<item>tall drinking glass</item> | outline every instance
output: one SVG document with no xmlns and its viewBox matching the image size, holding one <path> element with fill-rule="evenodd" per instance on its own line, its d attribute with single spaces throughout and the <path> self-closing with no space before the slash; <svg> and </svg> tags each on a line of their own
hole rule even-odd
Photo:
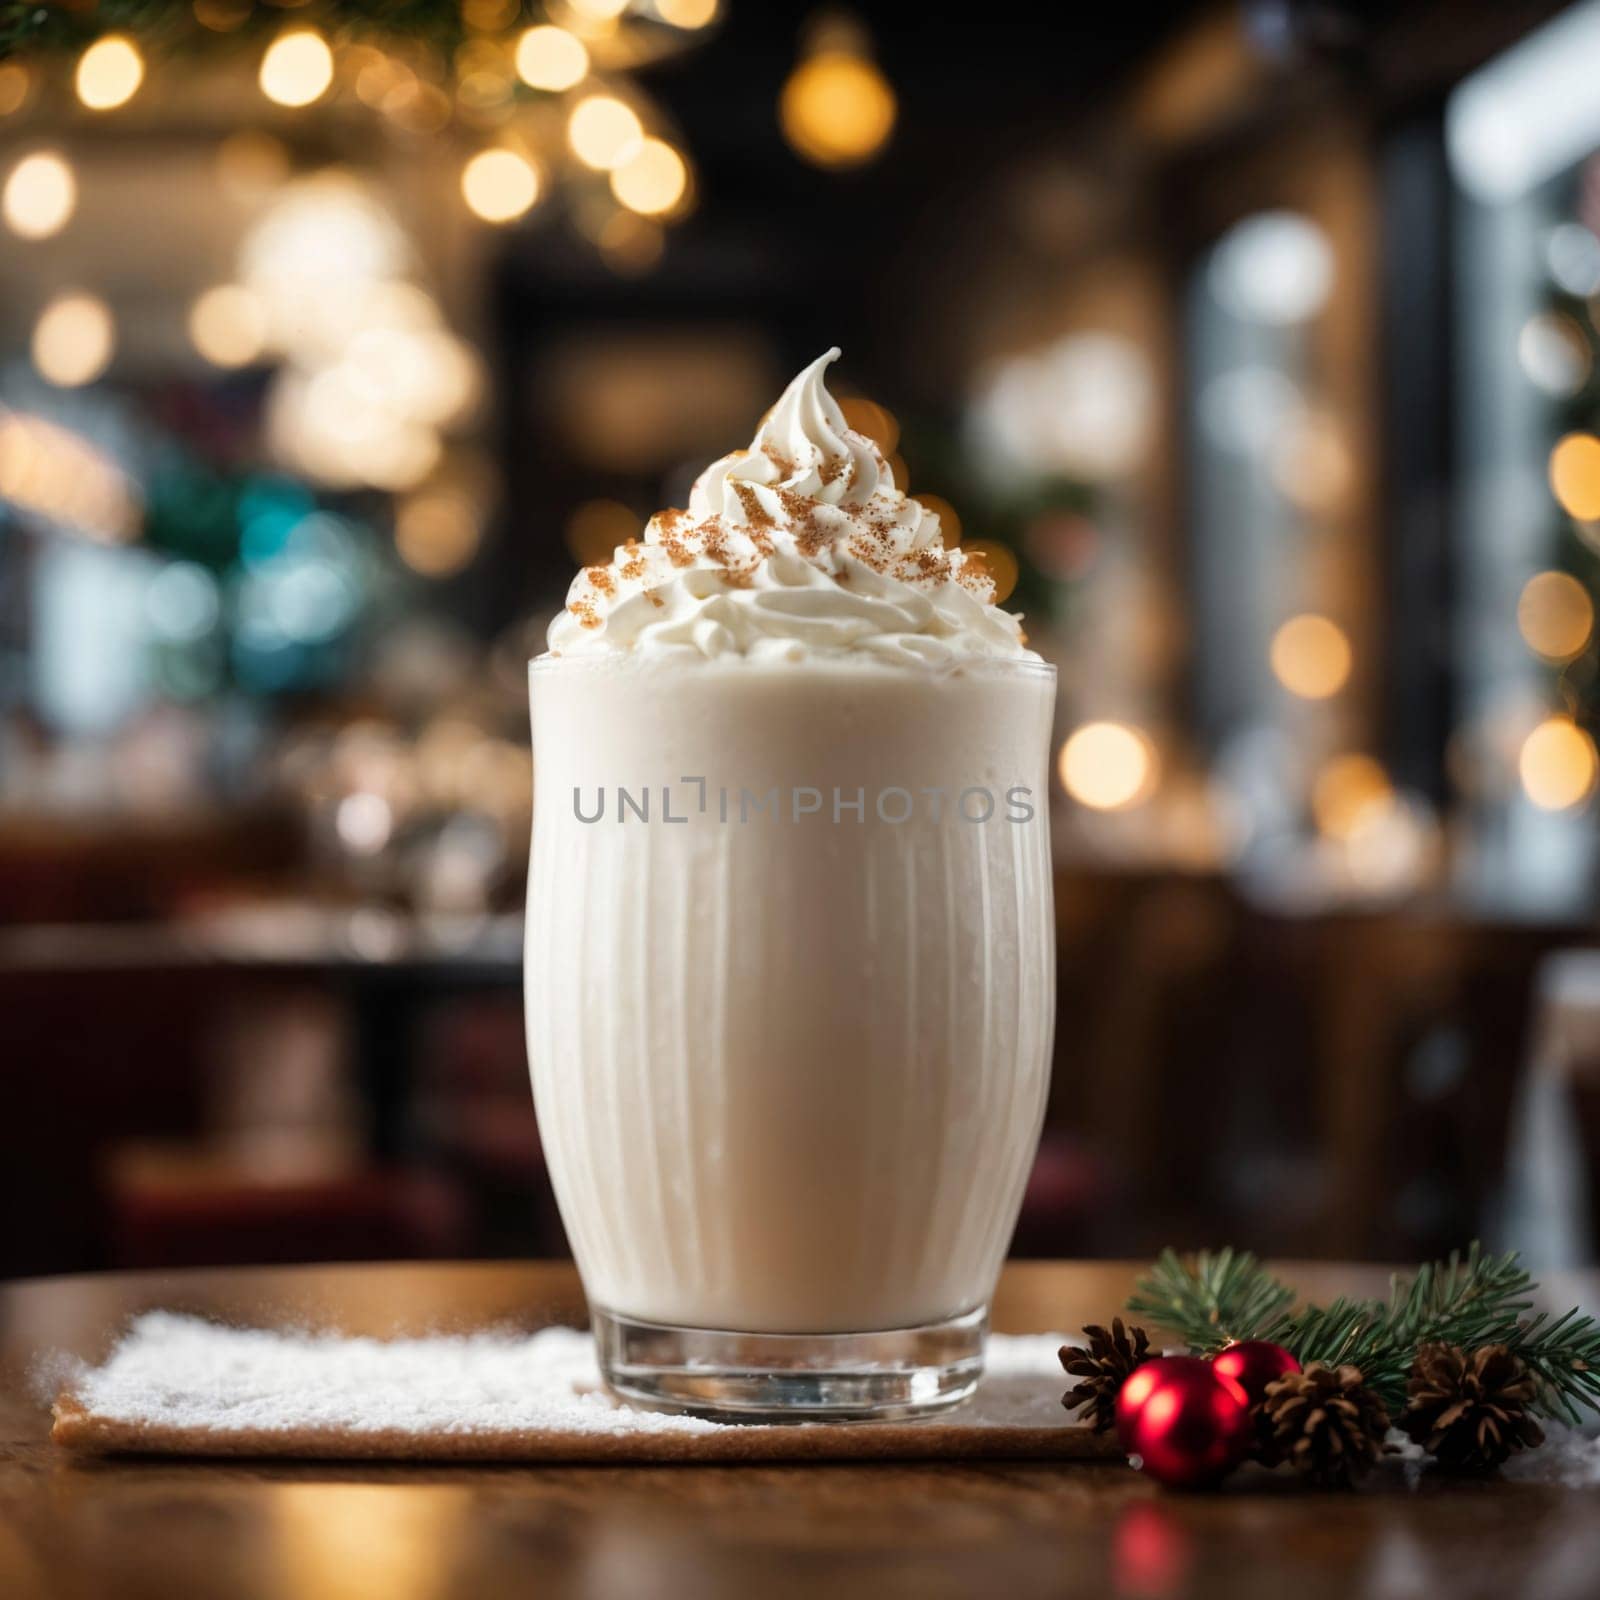
<svg viewBox="0 0 1600 1600">
<path fill-rule="evenodd" d="M 1055 672 L 1034 660 L 976 660 L 953 668 L 852 657 L 834 661 L 539 659 L 530 667 L 536 797 L 525 947 L 528 1046 L 540 1129 L 563 1220 L 589 1298 L 604 1376 L 631 1401 L 728 1418 L 886 1418 L 940 1409 L 969 1395 L 981 1371 L 987 1307 L 1016 1220 L 1045 1105 L 1054 1017 L 1054 943 L 1046 778 Z"/>
</svg>

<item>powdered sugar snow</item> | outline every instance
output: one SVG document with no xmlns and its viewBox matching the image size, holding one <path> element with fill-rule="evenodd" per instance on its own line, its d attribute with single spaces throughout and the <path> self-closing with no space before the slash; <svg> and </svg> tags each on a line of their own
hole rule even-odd
<svg viewBox="0 0 1600 1600">
<path fill-rule="evenodd" d="M 76 1387 L 77 1401 L 95 1415 L 131 1423 L 217 1430 L 320 1430 L 462 1434 L 562 1430 L 703 1432 L 718 1425 L 700 1419 L 619 1408 L 603 1389 L 590 1335 L 556 1326 L 528 1336 L 495 1333 L 391 1340 L 226 1327 L 163 1311 L 137 1318 L 105 1364 L 87 1374 Z"/>
<path fill-rule="evenodd" d="M 578 1457 L 693 1458 L 696 1440 L 719 1442 L 751 1455 L 832 1454 L 821 1434 L 861 1436 L 859 1430 L 818 1425 L 797 1429 L 722 1424 L 688 1416 L 639 1410 L 619 1402 L 602 1387 L 590 1334 L 556 1326 L 531 1334 L 497 1332 L 384 1340 L 324 1333 L 234 1328 L 164 1311 L 138 1317 L 102 1365 L 81 1373 L 68 1385 L 58 1409 L 57 1438 L 90 1448 L 174 1450 L 212 1448 L 359 1456 L 382 1439 L 384 1454 L 556 1456 L 564 1446 Z M 884 1425 L 875 1432 L 936 1429 L 971 1454 L 979 1435 L 1003 1449 L 1002 1431 L 1039 1452 L 1058 1438 L 1064 1454 L 1103 1453 L 1061 1407 L 1060 1335 L 990 1338 L 987 1375 L 973 1400 L 941 1417 Z M 758 1447 L 752 1435 L 794 1437 L 812 1436 L 799 1452 L 792 1444 Z"/>
</svg>

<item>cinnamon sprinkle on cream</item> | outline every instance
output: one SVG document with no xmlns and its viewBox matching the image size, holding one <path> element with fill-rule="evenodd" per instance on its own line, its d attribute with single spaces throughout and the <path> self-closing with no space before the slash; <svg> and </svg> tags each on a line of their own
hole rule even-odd
<svg viewBox="0 0 1600 1600">
<path fill-rule="evenodd" d="M 979 560 L 945 548 L 933 513 L 901 492 L 888 462 L 875 442 L 851 429 L 823 384 L 822 372 L 838 352 L 830 351 L 800 374 L 762 424 L 750 448 L 725 455 L 696 480 L 686 509 L 666 508 L 651 519 L 641 536 L 621 544 L 609 563 L 584 568 L 550 634 L 550 647 L 574 654 L 640 649 L 753 655 L 765 640 L 791 641 L 803 656 L 816 638 L 819 649 L 899 653 L 907 635 L 920 635 L 922 659 L 940 652 L 1013 655 L 1023 651 L 1017 618 L 994 608 L 994 585 Z M 828 598 L 829 587 L 841 593 L 836 607 Z"/>
</svg>

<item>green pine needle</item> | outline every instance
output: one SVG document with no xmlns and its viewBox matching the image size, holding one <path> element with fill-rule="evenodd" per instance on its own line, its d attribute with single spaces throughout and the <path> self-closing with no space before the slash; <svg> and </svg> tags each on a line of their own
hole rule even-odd
<svg viewBox="0 0 1600 1600">
<path fill-rule="evenodd" d="M 1535 1285 L 1515 1252 L 1486 1256 L 1475 1241 L 1465 1254 L 1421 1266 L 1413 1277 L 1394 1276 L 1388 1301 L 1339 1298 L 1326 1307 L 1308 1304 L 1294 1310 L 1295 1294 L 1248 1253 L 1225 1250 L 1182 1258 L 1167 1249 L 1137 1284 L 1127 1310 L 1179 1333 L 1194 1354 L 1208 1355 L 1237 1339 L 1266 1339 L 1284 1345 L 1303 1365 L 1313 1361 L 1355 1365 L 1394 1415 L 1404 1406 L 1407 1382 L 1419 1345 L 1439 1341 L 1468 1349 L 1504 1342 L 1527 1363 L 1541 1382 L 1540 1414 L 1578 1423 L 1582 1406 L 1600 1413 L 1600 1325 L 1574 1310 L 1554 1320 L 1547 1312 L 1525 1319 Z"/>
<path fill-rule="evenodd" d="M 1201 1251 L 1185 1259 L 1169 1248 L 1163 1251 L 1149 1273 L 1139 1280 L 1126 1308 L 1133 1314 L 1144 1316 L 1182 1335 L 1195 1354 L 1210 1354 L 1237 1340 L 1249 1338 L 1279 1339 L 1288 1327 L 1287 1309 L 1295 1299 L 1294 1292 L 1267 1272 L 1251 1253 L 1224 1249 L 1217 1252 Z"/>
</svg>

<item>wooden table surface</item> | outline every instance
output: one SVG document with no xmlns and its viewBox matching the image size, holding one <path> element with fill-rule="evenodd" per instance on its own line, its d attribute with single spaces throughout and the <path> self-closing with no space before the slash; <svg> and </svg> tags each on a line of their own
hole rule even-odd
<svg viewBox="0 0 1600 1600">
<path fill-rule="evenodd" d="M 989 1463 L 736 1467 L 420 1467 L 72 1460 L 51 1446 L 40 1400 L 64 1356 L 100 1357 L 130 1313 L 160 1305 L 257 1323 L 288 1322 L 378 1334 L 579 1319 L 583 1308 L 574 1272 L 565 1264 L 405 1265 L 84 1276 L 0 1286 L 0 1595 L 7 1600 L 202 1600 L 206 1597 L 419 1600 L 459 1597 L 782 1597 L 1125 1596 L 1146 1600 L 1195 1595 L 1304 1600 L 1362 1594 L 1396 1600 L 1523 1595 L 1575 1600 L 1600 1593 L 1600 1490 L 1506 1481 L 1455 1485 L 1386 1468 L 1357 1495 L 1313 1494 L 1278 1475 L 1243 1474 L 1218 1494 L 1174 1495 L 1119 1465 Z M 1128 1290 L 1132 1270 L 1115 1264 L 1022 1263 L 1008 1268 L 995 1307 L 995 1327 L 1014 1332 L 1071 1329 L 1114 1313 Z M 1309 1294 L 1381 1289 L 1381 1273 L 1328 1267 L 1287 1269 Z M 1558 1286 L 1591 1307 L 1600 1297 L 1600 1276 Z"/>
</svg>

